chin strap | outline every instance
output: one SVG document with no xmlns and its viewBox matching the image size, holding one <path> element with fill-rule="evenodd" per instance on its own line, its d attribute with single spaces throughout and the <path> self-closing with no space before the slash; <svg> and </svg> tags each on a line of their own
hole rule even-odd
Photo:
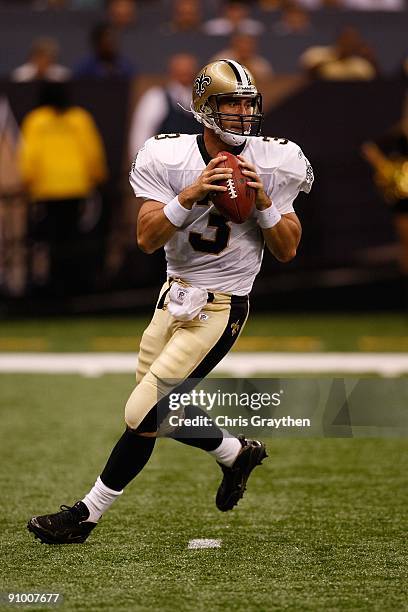
<svg viewBox="0 0 408 612">
<path fill-rule="evenodd" d="M 243 145 L 246 141 L 247 140 L 247 136 L 239 135 L 235 135 L 231 133 L 228 133 L 224 132 L 219 128 L 215 129 L 214 128 L 215 133 L 219 136 L 222 141 L 229 145 L 234 146 L 239 146 Z"/>
<path fill-rule="evenodd" d="M 188 109 L 183 106 L 180 102 L 177 102 L 177 105 L 183 110 L 187 113 L 189 113 L 194 114 L 194 112 L 192 108 Z"/>
<path fill-rule="evenodd" d="M 183 107 L 179 102 L 178 105 L 186 111 L 192 113 L 194 117 L 197 121 L 215 132 L 220 138 L 223 142 L 231 146 L 239 146 L 243 145 L 246 141 L 248 137 L 244 135 L 238 134 L 234 134 L 229 132 L 225 132 L 212 120 L 211 122 L 207 119 L 204 118 L 191 107 L 189 111 Z"/>
</svg>

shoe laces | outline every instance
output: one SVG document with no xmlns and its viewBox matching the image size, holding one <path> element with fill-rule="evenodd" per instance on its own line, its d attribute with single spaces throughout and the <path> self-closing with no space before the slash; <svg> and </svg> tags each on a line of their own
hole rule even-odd
<svg viewBox="0 0 408 612">
<path fill-rule="evenodd" d="M 57 513 L 55 517 L 60 526 L 66 526 L 67 520 L 68 518 L 72 524 L 78 524 L 80 521 L 80 515 L 78 510 L 74 506 L 70 507 L 66 505 L 61 505 L 60 508 L 61 512 Z"/>
</svg>

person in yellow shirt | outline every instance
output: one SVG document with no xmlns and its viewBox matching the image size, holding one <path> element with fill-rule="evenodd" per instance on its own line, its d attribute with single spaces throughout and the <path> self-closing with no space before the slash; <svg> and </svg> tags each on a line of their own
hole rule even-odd
<svg viewBox="0 0 408 612">
<path fill-rule="evenodd" d="M 92 116 L 83 108 L 70 105 L 67 84 L 46 82 L 41 89 L 39 107 L 27 114 L 22 123 L 20 153 L 19 157 L 21 175 L 31 204 L 29 208 L 29 228 L 31 242 L 47 244 L 49 267 L 49 290 L 59 295 L 70 293 L 86 285 L 86 268 L 82 265 L 87 251 L 86 236 L 80 232 L 80 220 L 87 200 L 107 177 L 106 157 L 103 142 Z"/>
</svg>

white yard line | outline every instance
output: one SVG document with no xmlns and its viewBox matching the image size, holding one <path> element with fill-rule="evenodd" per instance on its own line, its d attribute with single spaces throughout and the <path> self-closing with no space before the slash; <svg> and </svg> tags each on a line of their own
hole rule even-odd
<svg viewBox="0 0 408 612">
<path fill-rule="evenodd" d="M 397 376 L 408 372 L 408 355 L 403 353 L 282 353 L 262 352 L 264 353 L 231 353 L 225 357 L 215 369 L 215 373 L 242 377 L 265 373 L 301 373 L 316 374 L 328 372 L 355 373 L 372 373 L 384 376 Z M 98 376 L 111 373 L 135 373 L 138 354 L 132 353 L 0 353 L 0 373 L 45 373 L 78 374 L 86 376 Z"/>
<path fill-rule="evenodd" d="M 220 548 L 222 540 L 218 539 L 193 539 L 189 541 L 188 545 L 188 549 L 193 549 L 214 548 Z"/>
<path fill-rule="evenodd" d="M 248 376 L 258 373 L 266 372 L 283 373 L 313 373 L 317 374 L 326 372 L 357 373 L 373 373 L 385 376 L 397 376 L 408 372 L 408 355 L 404 353 L 338 353 L 334 352 L 304 353 L 278 353 L 266 352 L 264 353 L 234 353 L 227 356 L 218 366 L 219 371 L 229 370 L 234 376 Z"/>
</svg>

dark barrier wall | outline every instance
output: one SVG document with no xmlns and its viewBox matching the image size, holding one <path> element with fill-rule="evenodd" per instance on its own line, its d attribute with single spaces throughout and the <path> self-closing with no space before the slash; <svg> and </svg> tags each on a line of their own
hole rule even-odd
<svg viewBox="0 0 408 612">
<path fill-rule="evenodd" d="M 378 81 L 369 83 L 314 83 L 276 108 L 266 117 L 264 131 L 266 135 L 287 137 L 300 145 L 314 167 L 316 178 L 314 188 L 309 196 L 300 195 L 295 206 L 303 225 L 304 231 L 297 258 L 289 264 L 279 264 L 269 254 L 265 254 L 263 269 L 255 285 L 254 296 L 258 296 L 265 306 L 265 298 L 272 298 L 273 306 L 286 308 L 292 305 L 303 308 L 324 307 L 373 307 L 373 299 L 366 287 L 375 286 L 375 307 L 397 306 L 396 289 L 378 292 L 378 288 L 399 276 L 395 260 L 388 253 L 388 246 L 395 243 L 390 213 L 373 187 L 370 170 L 360 156 L 359 147 L 364 140 L 380 135 L 400 117 L 405 88 L 404 83 L 394 80 Z M 105 197 L 106 219 L 111 220 L 119 206 L 119 178 L 124 179 L 126 146 L 126 123 L 128 99 L 127 83 L 78 83 L 73 84 L 75 100 L 92 112 L 102 133 L 108 151 L 111 179 Z M 134 247 L 127 255 L 124 266 L 105 288 L 106 294 L 115 290 L 132 290 L 128 307 L 151 302 L 153 292 L 145 292 L 146 287 L 159 286 L 164 269 L 162 255 L 146 256 Z M 18 121 L 32 107 L 36 86 L 0 83 L 0 91 L 7 94 Z M 349 286 L 358 287 L 351 298 L 345 289 Z M 327 299 L 326 288 L 334 288 L 334 297 Z"/>
</svg>

